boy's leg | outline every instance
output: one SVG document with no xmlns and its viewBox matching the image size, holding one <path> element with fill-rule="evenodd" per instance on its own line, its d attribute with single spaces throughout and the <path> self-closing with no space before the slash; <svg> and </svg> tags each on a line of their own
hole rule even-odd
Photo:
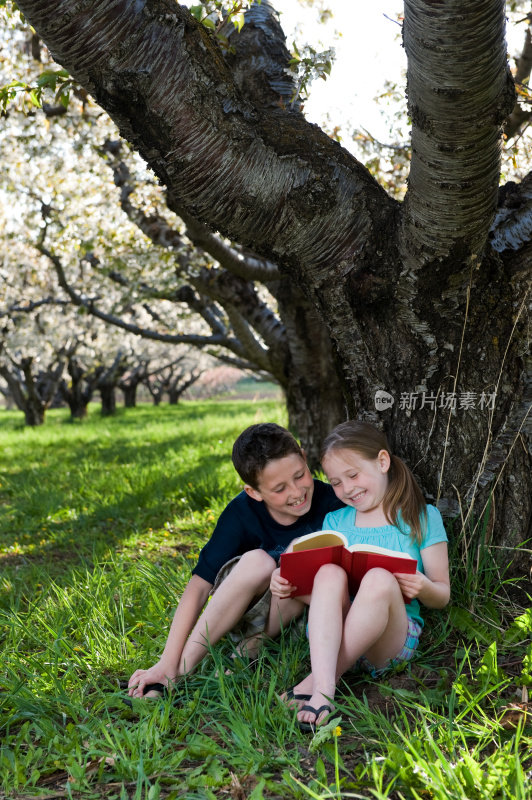
<svg viewBox="0 0 532 800">
<path fill-rule="evenodd" d="M 222 581 L 213 594 L 204 611 L 191 632 L 183 649 L 177 675 L 182 675 L 192 670 L 206 654 L 208 646 L 216 643 L 238 623 L 254 598 L 259 597 L 268 589 L 272 572 L 276 566 L 275 560 L 264 551 L 257 549 L 244 554 L 226 578 Z"/>
<path fill-rule="evenodd" d="M 282 599 L 272 596 L 270 606 L 270 610 L 267 622 L 263 634 L 271 638 L 276 638 L 290 621 L 300 616 L 305 608 L 305 604 L 302 600 L 295 598 Z"/>
<path fill-rule="evenodd" d="M 305 607 L 305 603 L 294 598 L 282 600 L 274 597 L 270 595 L 268 612 L 263 630 L 259 630 L 256 634 L 251 634 L 243 637 L 237 647 L 237 651 L 242 655 L 252 659 L 256 657 L 260 649 L 265 638 L 276 638 L 290 621 L 300 616 Z"/>
</svg>

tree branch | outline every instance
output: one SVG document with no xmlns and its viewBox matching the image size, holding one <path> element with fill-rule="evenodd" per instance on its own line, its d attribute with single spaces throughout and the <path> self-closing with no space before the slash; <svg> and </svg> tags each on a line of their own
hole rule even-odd
<svg viewBox="0 0 532 800">
<path fill-rule="evenodd" d="M 254 336 L 252 331 L 244 318 L 236 308 L 228 304 L 226 308 L 230 321 L 235 332 L 243 346 L 244 351 L 247 358 L 261 368 L 268 372 L 272 372 L 272 364 L 267 351 Z"/>
<path fill-rule="evenodd" d="M 291 55 L 286 47 L 286 38 L 280 24 L 277 12 L 268 0 L 263 0 L 259 4 L 254 2 L 245 13 L 245 25 L 238 34 L 232 23 L 226 24 L 220 32 L 225 33 L 234 52 L 227 55 L 226 60 L 236 83 L 243 95 L 257 106 L 264 108 L 287 107 L 293 112 L 299 112 L 300 103 L 296 95 L 298 86 L 294 74 L 288 69 Z"/>
<path fill-rule="evenodd" d="M 281 108 L 263 113 L 241 95 L 215 39 L 184 8 L 169 0 L 119 4 L 114 0 L 100 0 L 96 7 L 86 0 L 73 4 L 68 0 L 21 0 L 20 8 L 50 48 L 54 57 L 88 90 L 117 123 L 123 136 L 132 142 L 172 194 L 192 217 L 265 257 L 284 264 L 288 259 L 293 270 L 313 268 L 313 285 L 331 280 L 329 267 L 353 261 L 367 244 L 381 238 L 382 223 L 395 206 L 367 170 L 316 126 Z"/>
<path fill-rule="evenodd" d="M 412 158 L 408 191 L 403 210 L 402 255 L 407 263 L 427 263 L 436 258 L 446 258 L 457 248 L 462 256 L 478 253 L 482 249 L 496 205 L 499 178 L 501 125 L 513 107 L 515 95 L 506 61 L 504 0 L 455 0 L 437 4 L 429 0 L 405 0 L 404 44 L 408 57 L 407 90 L 412 124 Z"/>
<path fill-rule="evenodd" d="M 61 287 L 69 297 L 74 305 L 84 308 L 94 316 L 108 323 L 141 337 L 171 344 L 190 344 L 200 347 L 208 345 L 220 345 L 235 351 L 239 356 L 241 348 L 236 340 L 220 336 L 206 336 L 190 334 L 165 334 L 129 323 L 114 315 L 104 312 L 97 307 L 94 299 L 85 298 L 80 295 L 69 285 L 59 258 L 52 253 L 42 244 L 38 244 L 37 249 L 50 260 L 54 267 Z"/>
<path fill-rule="evenodd" d="M 198 222 L 175 199 L 168 195 L 169 207 L 182 219 L 186 226 L 186 235 L 194 245 L 207 253 L 232 273 L 247 280 L 256 280 L 264 282 L 276 280 L 281 276 L 276 265 L 251 253 L 246 253 L 240 249 L 231 247 L 205 225 Z M 115 184 L 120 190 L 120 203 L 125 215 L 155 244 L 175 251 L 180 258 L 182 266 L 185 270 L 189 263 L 183 261 L 183 248 L 187 247 L 182 234 L 174 229 L 162 215 L 152 213 L 148 216 L 131 202 L 130 197 L 134 190 L 130 171 L 126 163 L 120 159 L 121 142 L 107 140 L 100 151 L 109 162 L 112 170 Z"/>
</svg>

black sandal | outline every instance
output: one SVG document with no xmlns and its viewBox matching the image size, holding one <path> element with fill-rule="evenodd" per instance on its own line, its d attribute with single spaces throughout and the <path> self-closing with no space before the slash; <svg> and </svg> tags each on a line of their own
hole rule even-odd
<svg viewBox="0 0 532 800">
<path fill-rule="evenodd" d="M 316 724 L 322 712 L 326 710 L 328 711 L 328 717 L 334 712 L 332 706 L 328 704 L 324 704 L 317 709 L 309 705 L 305 705 L 298 711 L 309 711 L 315 714 L 315 718 L 314 722 L 298 721 L 299 727 L 302 731 L 315 731 L 317 727 L 321 727 L 327 718 L 321 722 L 319 726 Z"/>
</svg>

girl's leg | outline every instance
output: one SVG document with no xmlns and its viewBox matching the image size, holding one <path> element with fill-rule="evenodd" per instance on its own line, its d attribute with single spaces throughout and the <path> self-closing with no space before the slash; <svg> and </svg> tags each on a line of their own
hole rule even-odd
<svg viewBox="0 0 532 800">
<path fill-rule="evenodd" d="M 306 704 L 317 710 L 325 704 L 330 704 L 329 699 L 335 696 L 337 664 L 342 640 L 344 619 L 349 609 L 350 601 L 347 585 L 347 576 L 342 568 L 332 564 L 321 567 L 315 578 L 311 598 L 309 613 L 309 638 L 312 673 L 294 689 L 294 693 L 311 694 L 310 700 Z M 325 713 L 319 715 L 318 720 L 312 710 L 299 710 L 298 717 L 299 722 L 317 723 Z"/>
<path fill-rule="evenodd" d="M 391 573 L 381 569 L 374 569 L 365 575 L 353 602 L 349 608 L 349 598 L 344 606 L 343 631 L 340 646 L 337 651 L 335 674 L 331 680 L 330 664 L 324 669 L 319 667 L 319 654 L 312 645 L 314 636 L 311 640 L 311 653 L 312 673 L 297 687 L 300 692 L 302 687 L 312 687 L 312 695 L 307 704 L 316 709 L 327 703 L 327 698 L 333 698 L 336 684 L 341 675 L 358 660 L 361 655 L 366 655 L 371 662 L 377 666 L 384 665 L 388 659 L 396 656 L 402 648 L 406 638 L 408 622 L 403 598 L 397 581 Z M 317 724 L 328 714 L 324 712 L 318 716 L 309 711 L 300 711 L 297 718 L 301 721 Z M 321 631 L 336 630 L 336 625 L 331 626 L 332 618 L 324 615 L 321 621 Z M 328 585 L 325 590 L 326 594 L 331 594 L 332 585 Z M 313 590 L 310 615 L 315 603 Z M 320 677 L 315 673 L 315 665 L 320 671 Z M 319 630 L 316 630 L 315 636 L 319 639 Z"/>
<path fill-rule="evenodd" d="M 389 659 L 394 657 L 402 650 L 407 634 L 408 620 L 404 602 L 398 582 L 391 573 L 382 569 L 373 569 L 365 575 L 344 622 L 344 631 L 337 666 L 336 680 L 364 654 L 376 667 L 384 666 Z"/>
</svg>

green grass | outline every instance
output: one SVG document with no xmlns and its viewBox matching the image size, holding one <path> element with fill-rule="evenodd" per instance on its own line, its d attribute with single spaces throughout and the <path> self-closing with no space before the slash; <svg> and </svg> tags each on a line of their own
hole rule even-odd
<svg viewBox="0 0 532 800">
<path fill-rule="evenodd" d="M 471 800 L 532 797 L 532 727 L 517 710 L 517 727 L 508 727 L 505 706 L 522 701 L 523 688 L 530 684 L 532 611 L 486 551 L 452 536 L 453 600 L 449 610 L 428 613 L 420 654 L 407 671 L 377 683 L 350 674 L 342 684 L 335 718 L 313 738 L 299 731 L 293 715 L 277 698 L 304 673 L 308 662 L 308 643 L 296 628 L 264 649 L 255 672 L 241 662 L 231 676 L 223 674 L 232 649 L 223 642 L 184 685 L 178 703 L 134 701 L 133 708 L 124 705 L 122 684 L 136 667 L 153 664 L 162 649 L 175 605 L 217 515 L 241 486 L 229 460 L 232 443 L 244 426 L 263 419 L 285 423 L 285 413 L 279 402 L 227 400 L 122 410 L 113 418 L 101 419 L 96 408 L 82 424 L 70 424 L 67 412 L 51 411 L 40 429 L 22 428 L 20 414 L 0 410 L 0 798 L 12 800 L 34 797 L 143 799 L 174 798 L 392 798 L 452 798 Z"/>
</svg>

